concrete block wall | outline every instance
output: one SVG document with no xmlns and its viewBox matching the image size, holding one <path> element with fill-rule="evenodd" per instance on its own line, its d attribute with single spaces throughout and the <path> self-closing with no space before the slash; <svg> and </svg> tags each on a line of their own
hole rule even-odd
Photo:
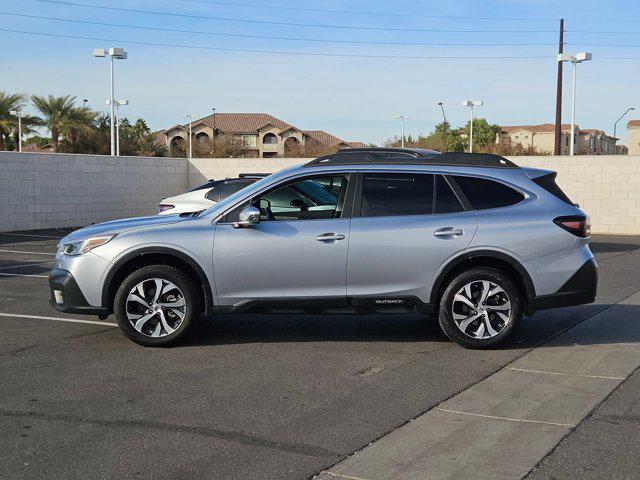
<svg viewBox="0 0 640 480">
<path fill-rule="evenodd" d="M 81 226 L 114 219 L 152 214 L 157 211 L 157 205 L 163 197 L 183 192 L 187 183 L 188 163 L 183 159 L 160 158 L 93 156 L 87 155 L 43 154 L 0 152 L 0 231 L 4 231 Z"/>
<path fill-rule="evenodd" d="M 294 158 L 193 158 L 189 163 L 189 187 L 193 187 L 204 183 L 209 179 L 219 179 L 238 176 L 241 173 L 273 173 L 279 170 L 308 161 L 308 159 Z"/>
<path fill-rule="evenodd" d="M 304 163 L 306 159 L 266 158 L 232 158 L 204 159 L 123 157 L 115 158 L 104 156 L 0 152 L 0 231 L 25 230 L 43 228 L 72 227 L 109 220 L 156 213 L 158 204 L 162 198 L 180 193 L 211 178 L 217 179 L 236 176 L 240 173 L 271 173 L 290 166 Z M 558 182 L 565 192 L 591 216 L 593 233 L 640 234 L 640 156 L 619 156 L 534 157 L 510 157 L 519 165 L 558 171 Z"/>
<path fill-rule="evenodd" d="M 546 156 L 536 157 L 532 156 L 510 157 L 510 159 L 519 165 L 552 170 L 558 172 L 557 182 L 569 197 L 580 206 L 583 211 L 590 215 L 593 233 L 627 234 L 640 234 L 640 156 L 614 155 L 616 156 L 564 156 L 560 157 Z"/>
</svg>

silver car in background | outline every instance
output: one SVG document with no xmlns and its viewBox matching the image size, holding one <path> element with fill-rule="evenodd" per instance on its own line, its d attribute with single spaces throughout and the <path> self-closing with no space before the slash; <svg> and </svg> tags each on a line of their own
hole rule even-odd
<svg viewBox="0 0 640 480">
<path fill-rule="evenodd" d="M 156 216 L 103 223 L 78 230 L 61 240 L 50 279 L 51 305 L 63 312 L 95 314 L 102 318 L 114 313 L 123 332 L 132 340 L 146 346 L 172 345 L 185 337 L 203 315 L 237 312 L 280 312 L 323 311 L 328 313 L 417 312 L 435 315 L 446 336 L 468 348 L 486 348 L 500 343 L 514 331 L 523 315 L 532 315 L 536 310 L 594 302 L 598 270 L 589 246 L 589 218 L 569 200 L 555 182 L 555 172 L 520 167 L 497 155 L 446 153 L 405 149 L 349 149 L 280 172 L 260 180 L 198 214 Z"/>
</svg>

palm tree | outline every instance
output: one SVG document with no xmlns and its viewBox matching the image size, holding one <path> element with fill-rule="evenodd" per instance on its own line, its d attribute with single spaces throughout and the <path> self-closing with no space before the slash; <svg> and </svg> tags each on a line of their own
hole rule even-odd
<svg viewBox="0 0 640 480">
<path fill-rule="evenodd" d="M 73 107 L 70 111 L 66 121 L 62 123 L 60 130 L 60 134 L 62 134 L 67 142 L 71 144 L 75 143 L 78 139 L 79 135 L 91 133 L 94 129 L 94 123 L 97 117 L 97 113 L 89 108 L 83 107 L 79 108 Z"/>
<path fill-rule="evenodd" d="M 42 115 L 43 119 L 43 125 L 47 127 L 51 133 L 51 138 L 54 152 L 58 152 L 60 136 L 64 133 L 69 133 L 69 129 L 80 119 L 77 110 L 84 110 L 75 107 L 75 103 L 76 97 L 70 95 L 59 97 L 55 97 L 49 94 L 48 98 L 33 95 L 31 98 L 33 104 Z"/>
<path fill-rule="evenodd" d="M 134 131 L 138 137 L 141 137 L 142 135 L 150 133 L 150 129 L 147 125 L 145 120 L 141 118 L 138 118 L 134 124 L 133 127 Z"/>
<path fill-rule="evenodd" d="M 20 121 L 21 123 L 21 131 L 23 136 L 28 135 L 33 133 L 37 133 L 34 127 L 42 126 L 43 124 L 42 120 L 39 117 L 27 114 L 23 114 Z M 18 121 L 19 120 L 15 119 L 13 133 L 13 139 L 16 149 L 19 142 L 19 130 Z"/>
<path fill-rule="evenodd" d="M 154 133 L 143 133 L 138 136 L 138 147 L 139 145 L 138 154 L 140 156 L 155 157 L 159 157 L 166 156 L 167 152 L 167 149 Z"/>
<path fill-rule="evenodd" d="M 0 150 L 6 150 L 7 141 L 12 132 L 17 129 L 17 118 L 9 112 L 15 110 L 21 110 L 25 103 L 25 96 L 21 94 L 10 94 L 4 91 L 0 91 Z"/>
</svg>

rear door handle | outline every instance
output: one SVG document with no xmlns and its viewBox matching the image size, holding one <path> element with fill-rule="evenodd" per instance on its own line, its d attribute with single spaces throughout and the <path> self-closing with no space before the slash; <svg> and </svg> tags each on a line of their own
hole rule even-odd
<svg viewBox="0 0 640 480">
<path fill-rule="evenodd" d="M 342 234 L 332 233 L 325 233 L 317 236 L 316 239 L 317 241 L 321 241 L 325 242 L 342 240 L 346 237 Z"/>
<path fill-rule="evenodd" d="M 435 237 L 441 237 L 448 238 L 453 237 L 460 236 L 464 234 L 464 230 L 462 229 L 451 227 L 445 227 L 435 231 L 434 234 Z"/>
</svg>

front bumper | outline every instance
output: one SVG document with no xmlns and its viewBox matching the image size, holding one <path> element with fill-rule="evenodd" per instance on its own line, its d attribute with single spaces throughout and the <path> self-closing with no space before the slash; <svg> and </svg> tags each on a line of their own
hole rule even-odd
<svg viewBox="0 0 640 480">
<path fill-rule="evenodd" d="M 581 266 L 577 272 L 555 293 L 548 295 L 537 296 L 533 298 L 532 307 L 532 311 L 561 307 L 572 306 L 591 303 L 595 301 L 597 290 L 597 264 L 594 258 L 591 258 Z"/>
<path fill-rule="evenodd" d="M 67 313 L 94 315 L 106 318 L 108 312 L 106 308 L 92 306 L 88 304 L 77 283 L 73 276 L 69 271 L 61 269 L 54 269 L 49 276 L 49 284 L 51 292 L 50 303 L 56 310 Z"/>
</svg>

